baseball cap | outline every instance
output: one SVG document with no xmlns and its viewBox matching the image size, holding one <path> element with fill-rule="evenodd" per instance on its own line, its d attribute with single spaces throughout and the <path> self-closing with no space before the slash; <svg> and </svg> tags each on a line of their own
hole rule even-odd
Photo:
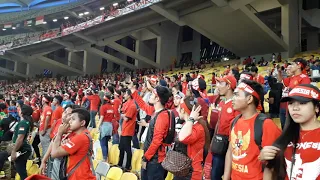
<svg viewBox="0 0 320 180">
<path fill-rule="evenodd" d="M 232 75 L 227 75 L 221 78 L 216 78 L 217 81 L 221 82 L 225 82 L 229 84 L 230 84 L 231 88 L 234 89 L 235 89 L 237 85 L 237 81 L 235 77 Z"/>
<path fill-rule="evenodd" d="M 320 91 L 317 87 L 310 84 L 302 84 L 297 86 L 290 91 L 288 96 L 281 99 L 281 102 L 286 102 L 292 100 L 296 100 L 300 102 L 308 102 L 313 100 L 320 101 Z"/>
</svg>

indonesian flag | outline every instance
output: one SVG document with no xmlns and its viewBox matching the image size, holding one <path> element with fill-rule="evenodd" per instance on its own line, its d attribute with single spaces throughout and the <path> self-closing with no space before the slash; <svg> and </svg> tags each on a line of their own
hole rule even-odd
<svg viewBox="0 0 320 180">
<path fill-rule="evenodd" d="M 12 23 L 6 23 L 5 25 L 4 23 L 4 28 L 11 28 L 12 27 Z"/>
<path fill-rule="evenodd" d="M 26 26 L 30 24 L 32 24 L 32 20 L 28 20 L 24 22 L 25 27 Z"/>
<path fill-rule="evenodd" d="M 44 20 L 44 16 L 40 16 L 36 17 L 36 23 L 34 24 L 38 25 L 43 24 Z"/>
</svg>

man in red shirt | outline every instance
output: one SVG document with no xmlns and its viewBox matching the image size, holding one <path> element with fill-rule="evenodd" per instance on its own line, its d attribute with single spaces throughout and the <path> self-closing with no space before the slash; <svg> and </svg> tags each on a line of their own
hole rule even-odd
<svg viewBox="0 0 320 180">
<path fill-rule="evenodd" d="M 227 75 L 229 76 L 225 76 L 222 78 L 217 78 L 217 86 L 219 93 L 220 97 L 224 97 L 216 107 L 219 111 L 219 116 L 215 131 L 214 137 L 212 138 L 214 138 L 218 137 L 215 135 L 224 136 L 229 136 L 230 127 L 232 120 L 240 113 L 233 109 L 232 102 L 233 92 L 236 87 L 237 83 L 237 82 L 236 78 L 232 75 Z M 224 172 L 224 168 L 225 156 L 223 155 L 215 154 L 215 152 L 213 152 L 212 159 L 211 179 L 216 180 L 221 178 Z"/>
<path fill-rule="evenodd" d="M 212 83 L 210 84 L 216 84 L 216 75 L 213 71 L 212 76 Z"/>
<path fill-rule="evenodd" d="M 126 101 L 122 108 L 123 115 L 122 117 L 124 121 L 123 121 L 119 147 L 120 151 L 120 159 L 118 165 L 118 166 L 122 167 L 124 156 L 124 152 L 126 152 L 127 156 L 126 167 L 125 165 L 125 170 L 128 171 L 131 169 L 131 161 L 132 157 L 131 144 L 132 137 L 134 136 L 137 116 L 137 109 L 134 101 L 131 96 L 131 91 L 128 89 L 124 95 L 124 100 Z"/>
<path fill-rule="evenodd" d="M 51 155 L 53 158 L 57 158 L 61 157 L 68 156 L 68 164 L 66 172 L 68 174 L 73 169 L 74 169 L 77 164 L 84 158 L 83 162 L 76 168 L 73 174 L 68 177 L 69 180 L 79 180 L 77 179 L 95 180 L 96 178 L 93 172 L 94 171 L 91 159 L 92 153 L 92 139 L 89 132 L 86 127 L 87 127 L 90 121 L 90 113 L 84 109 L 81 108 L 72 110 L 71 119 L 68 124 L 66 123 L 59 127 L 58 132 L 53 142 L 52 147 Z M 69 129 L 72 131 L 66 138 L 66 139 L 62 141 L 62 136 L 67 133 Z"/>
<path fill-rule="evenodd" d="M 50 104 L 51 100 L 49 96 L 45 95 L 42 99 L 42 113 L 40 119 L 39 135 L 42 148 L 42 157 L 44 156 L 49 146 L 50 142 L 51 123 L 52 110 L 49 104 Z"/>
<path fill-rule="evenodd" d="M 253 75 L 253 80 L 257 82 L 264 88 L 264 77 L 259 74 L 258 73 L 258 68 L 256 66 L 252 66 L 250 72 L 251 70 L 252 77 Z M 260 103 L 262 108 L 261 113 L 262 113 L 266 112 L 264 110 L 264 96 L 262 96 L 262 100 L 261 98 Z"/>
<path fill-rule="evenodd" d="M 303 69 L 307 66 L 307 61 L 303 59 L 299 58 L 296 58 L 290 66 L 288 66 L 288 73 L 287 71 L 288 77 L 283 79 L 282 76 L 282 72 L 280 68 L 278 71 L 278 80 L 283 82 L 284 88 L 282 92 L 282 97 L 287 97 L 290 91 L 296 86 L 300 84 L 310 84 L 311 82 L 310 78 L 305 74 L 302 73 Z M 287 103 L 281 101 L 280 106 L 280 114 L 279 112 L 282 129 L 283 128 L 286 120 L 287 108 Z"/>
<path fill-rule="evenodd" d="M 165 105 L 170 97 L 170 93 L 168 88 L 161 86 L 156 86 L 152 91 L 152 93 L 149 99 L 149 103 L 153 105 L 153 106 L 147 104 L 143 100 L 138 94 L 135 88 L 133 88 L 133 82 L 128 86 L 131 90 L 133 99 L 135 100 L 141 110 L 145 111 L 147 115 L 149 115 L 152 117 L 148 124 L 145 120 L 141 120 L 138 125 L 144 126 L 148 126 L 149 128 L 144 146 L 144 153 L 143 158 L 141 175 L 143 180 L 165 179 L 164 174 L 164 170 L 161 163 L 164 159 L 166 155 L 164 142 L 162 141 L 166 138 L 169 127 L 169 122 L 170 118 L 168 115 L 167 111 L 164 110 Z M 154 116 L 157 115 L 157 118 Z"/>
<path fill-rule="evenodd" d="M 232 126 L 229 138 L 229 146 L 225 158 L 225 168 L 223 176 L 225 180 L 229 179 L 236 180 L 247 180 L 251 179 L 258 180 L 262 180 L 266 177 L 272 177 L 272 171 L 263 167 L 263 163 L 258 158 L 261 148 L 272 145 L 276 139 L 280 136 L 281 132 L 275 123 L 270 119 L 264 119 L 261 126 L 262 130 L 261 129 L 262 134 L 254 132 L 257 129 L 255 125 L 257 120 L 256 119 L 259 114 L 258 109 L 260 98 L 263 94 L 263 88 L 257 82 L 248 80 L 243 80 L 234 91 L 233 104 L 233 108 L 241 113 L 241 116 Z M 260 142 L 255 142 L 259 137 Z M 258 137 L 254 134 L 258 134 L 261 136 Z"/>
<path fill-rule="evenodd" d="M 64 110 L 61 105 L 61 103 L 63 99 L 61 96 L 58 95 L 54 97 L 52 104 L 53 105 L 55 106 L 55 110 L 54 110 L 52 115 L 51 122 L 52 127 L 54 127 L 58 119 L 60 119 L 62 116 L 62 114 Z M 51 131 L 50 136 L 51 140 L 54 137 L 53 132 L 54 131 Z"/>
<path fill-rule="evenodd" d="M 98 94 L 98 90 L 94 90 L 92 95 L 88 96 L 87 98 L 90 102 L 90 127 L 95 128 L 96 128 L 96 123 L 95 118 L 98 111 L 98 110 L 100 103 L 100 98 Z"/>
<path fill-rule="evenodd" d="M 120 118 L 120 108 L 122 103 L 122 99 L 120 99 L 121 97 L 121 91 L 119 90 L 115 90 L 114 93 L 114 98 L 112 104 L 113 102 L 114 111 L 114 115 L 115 117 L 113 121 L 117 121 L 115 122 L 112 123 L 114 124 L 119 124 Z M 115 126 L 113 128 L 114 133 L 113 134 L 112 143 L 115 144 L 119 144 L 119 139 L 118 128 L 117 130 Z"/>
</svg>

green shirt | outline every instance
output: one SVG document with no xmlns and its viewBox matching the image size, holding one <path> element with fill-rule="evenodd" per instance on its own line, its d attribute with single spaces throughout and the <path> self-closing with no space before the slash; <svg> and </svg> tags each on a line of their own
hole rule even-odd
<svg viewBox="0 0 320 180">
<path fill-rule="evenodd" d="M 30 124 L 29 122 L 25 120 L 21 120 L 16 126 L 14 132 L 13 139 L 13 143 L 17 143 L 16 142 L 18 135 L 25 135 L 23 142 L 19 150 L 17 150 L 23 152 L 28 151 L 32 151 L 31 147 L 27 141 L 30 129 Z"/>
</svg>

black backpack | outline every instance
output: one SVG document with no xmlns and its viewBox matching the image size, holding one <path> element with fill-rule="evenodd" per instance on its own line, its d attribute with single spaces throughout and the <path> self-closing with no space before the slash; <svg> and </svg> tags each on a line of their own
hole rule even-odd
<svg viewBox="0 0 320 180">
<path fill-rule="evenodd" d="M 167 112 L 169 119 L 169 126 L 168 130 L 167 135 L 164 139 L 162 143 L 169 146 L 170 145 L 174 142 L 176 132 L 175 134 L 175 124 L 176 126 L 175 116 L 173 112 L 170 110 L 164 109 L 162 110 L 156 114 L 154 118 L 155 118 L 155 121 L 157 121 L 157 118 L 159 114 L 163 111 L 167 111 Z"/>
<path fill-rule="evenodd" d="M 265 120 L 269 118 L 265 115 L 266 114 L 260 113 L 256 118 L 254 124 L 254 140 L 256 144 L 259 148 L 260 151 L 262 148 L 261 144 L 262 140 L 263 130 L 263 125 Z M 234 118 L 234 120 L 231 125 L 231 131 L 241 116 L 241 114 Z"/>
<path fill-rule="evenodd" d="M 68 156 L 64 156 L 61 160 L 59 174 L 59 179 L 62 180 L 67 180 L 75 171 L 84 161 L 87 158 L 89 158 L 90 162 L 90 164 L 93 175 L 95 175 L 95 173 L 92 160 L 93 148 L 92 138 L 90 136 L 87 132 L 85 134 L 89 139 L 90 144 L 89 147 L 88 153 L 71 169 L 69 173 L 67 173 L 68 163 Z"/>
</svg>

